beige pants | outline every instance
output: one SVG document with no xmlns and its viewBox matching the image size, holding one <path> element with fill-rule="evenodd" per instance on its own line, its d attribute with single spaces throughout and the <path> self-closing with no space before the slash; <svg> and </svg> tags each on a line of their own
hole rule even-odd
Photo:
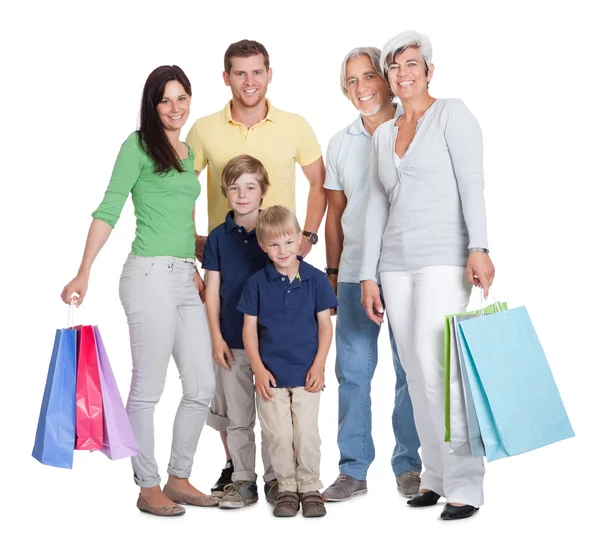
<svg viewBox="0 0 600 543">
<path fill-rule="evenodd" d="M 257 396 L 259 421 L 265 436 L 275 475 L 279 483 L 280 491 L 305 493 L 321 489 L 323 485 L 319 479 L 320 473 L 320 448 L 321 442 L 318 429 L 318 417 L 320 394 L 308 392 L 302 387 L 291 387 L 293 388 L 271 389 L 274 394 L 273 401 L 267 401 Z"/>
<path fill-rule="evenodd" d="M 218 385 L 211 406 L 211 412 L 208 420 L 212 422 L 211 426 L 218 430 L 227 432 L 227 443 L 234 468 L 232 480 L 237 481 L 256 481 L 255 463 L 256 451 L 254 427 L 256 418 L 255 393 L 253 378 L 250 361 L 244 349 L 232 349 L 233 359 L 230 363 L 230 370 L 215 365 L 215 372 Z M 261 450 L 264 469 L 264 481 L 268 482 L 275 479 L 264 436 L 261 436 Z"/>
</svg>

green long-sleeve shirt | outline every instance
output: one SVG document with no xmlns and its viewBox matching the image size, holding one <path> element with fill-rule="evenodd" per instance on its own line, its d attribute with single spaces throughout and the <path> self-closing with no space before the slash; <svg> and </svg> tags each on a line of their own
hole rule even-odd
<svg viewBox="0 0 600 543">
<path fill-rule="evenodd" d="M 135 131 L 125 140 L 117 157 L 109 185 L 101 204 L 92 215 L 94 219 L 102 220 L 114 228 L 127 198 L 131 191 L 136 217 L 136 236 L 132 245 L 132 254 L 143 256 L 171 256 L 183 258 L 193 258 L 195 254 L 195 231 L 192 216 L 193 209 L 200 192 L 200 185 L 194 170 L 194 155 L 191 149 L 187 158 L 181 161 L 185 171 L 179 172 L 173 169 L 166 174 L 154 174 L 154 163 L 140 146 L 137 133 Z"/>
</svg>

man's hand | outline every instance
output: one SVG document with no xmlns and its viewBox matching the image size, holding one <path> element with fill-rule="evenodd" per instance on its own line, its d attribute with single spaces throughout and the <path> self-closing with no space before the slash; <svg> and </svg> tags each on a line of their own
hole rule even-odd
<svg viewBox="0 0 600 543">
<path fill-rule="evenodd" d="M 371 280 L 363 280 L 361 283 L 361 303 L 367 314 L 368 318 L 380 326 L 383 322 L 384 307 L 381 299 L 379 287 L 375 281 Z"/>
<path fill-rule="evenodd" d="M 205 284 L 198 271 L 196 270 L 194 274 L 193 279 L 195 285 L 201 299 L 202 303 L 205 303 Z"/>
<path fill-rule="evenodd" d="M 336 296 L 337 296 L 338 278 L 339 277 L 335 274 L 328 274 L 328 279 L 331 285 Z M 337 307 L 335 307 L 330 309 L 330 314 L 333 316 L 337 314 Z"/>
<path fill-rule="evenodd" d="M 474 286 L 481 287 L 483 290 L 484 299 L 487 299 L 490 287 L 494 279 L 495 273 L 495 268 L 488 254 L 481 252 L 472 252 L 468 258 L 466 268 L 466 274 L 467 278 Z"/>
<path fill-rule="evenodd" d="M 305 257 L 311 251 L 312 247 L 312 245 L 308 242 L 308 238 L 307 237 L 303 235 L 300 247 L 300 256 Z"/>
<path fill-rule="evenodd" d="M 264 400 L 271 401 L 275 394 L 272 393 L 270 385 L 276 387 L 276 382 L 273 375 L 265 368 L 264 368 L 254 373 L 255 381 L 255 388 L 258 395 Z"/>
<path fill-rule="evenodd" d="M 220 366 L 227 370 L 231 370 L 231 367 L 228 361 L 233 359 L 233 355 L 230 349 L 227 344 L 222 337 L 218 338 L 213 338 L 212 342 L 213 346 L 213 357 L 216 363 Z"/>
<path fill-rule="evenodd" d="M 305 390 L 309 392 L 320 392 L 324 387 L 324 383 L 325 379 L 324 374 L 324 364 L 319 362 L 315 361 L 311 366 L 307 374 L 306 379 L 306 383 Z"/>
<path fill-rule="evenodd" d="M 204 249 L 206 244 L 207 236 L 196 235 L 196 239 L 195 244 L 195 249 L 196 257 L 201 263 L 202 261 Z"/>
</svg>

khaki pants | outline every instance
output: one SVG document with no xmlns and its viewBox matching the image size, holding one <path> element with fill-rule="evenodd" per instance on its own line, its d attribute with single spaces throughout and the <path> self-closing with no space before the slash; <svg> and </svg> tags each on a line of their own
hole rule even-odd
<svg viewBox="0 0 600 543">
<path fill-rule="evenodd" d="M 274 398 L 269 402 L 257 396 L 259 420 L 266 439 L 275 475 L 279 483 L 279 491 L 285 491 L 303 493 L 320 490 L 323 486 L 320 480 L 320 448 L 321 442 L 318 430 L 318 417 L 320 394 L 308 392 L 302 387 L 281 388 L 273 388 Z"/>
<path fill-rule="evenodd" d="M 208 418 L 209 424 L 218 431 L 227 431 L 227 443 L 234 468 L 232 481 L 256 481 L 257 477 L 255 470 L 256 447 L 254 430 L 256 415 L 254 382 L 249 358 L 244 349 L 231 349 L 234 359 L 230 361 L 230 370 L 215 365 L 217 388 L 211 406 L 211 412 Z M 264 436 L 261 436 L 261 448 L 264 471 L 264 481 L 268 482 L 275 479 Z"/>
</svg>

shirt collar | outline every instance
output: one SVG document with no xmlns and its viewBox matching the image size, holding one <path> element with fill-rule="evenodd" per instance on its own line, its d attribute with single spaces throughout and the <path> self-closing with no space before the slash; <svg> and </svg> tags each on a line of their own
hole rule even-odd
<svg viewBox="0 0 600 543">
<path fill-rule="evenodd" d="M 300 281 L 308 279 L 313 277 L 317 275 L 317 270 L 304 261 L 301 256 L 297 256 L 297 259 L 301 262 L 298 270 L 298 274 L 300 277 Z M 265 271 L 268 281 L 271 282 L 285 276 L 275 269 L 271 260 L 269 259 L 267 264 L 265 268 Z"/>
<path fill-rule="evenodd" d="M 276 122 L 278 115 L 278 109 L 273 106 L 269 99 L 266 100 L 267 108 L 267 112 L 265 118 L 260 122 L 267 121 Z M 231 109 L 232 101 L 230 100 L 223 109 L 221 113 L 221 121 L 224 123 L 236 123 L 237 121 L 233 120 L 231 113 Z"/>
<path fill-rule="evenodd" d="M 362 133 L 370 138 L 370 134 L 366 130 L 362 121 L 362 117 L 359 115 L 357 119 L 350 125 L 349 132 L 354 135 L 358 135 Z M 401 115 L 403 111 L 401 105 L 398 103 L 394 103 L 395 108 L 394 121 Z"/>
<path fill-rule="evenodd" d="M 241 229 L 243 234 L 247 235 L 248 234 L 255 234 L 255 228 L 249 232 L 246 231 L 245 227 L 237 225 L 234 220 L 234 213 L 232 209 L 226 216 L 225 223 L 225 232 L 228 234 L 233 231 Z"/>
</svg>

